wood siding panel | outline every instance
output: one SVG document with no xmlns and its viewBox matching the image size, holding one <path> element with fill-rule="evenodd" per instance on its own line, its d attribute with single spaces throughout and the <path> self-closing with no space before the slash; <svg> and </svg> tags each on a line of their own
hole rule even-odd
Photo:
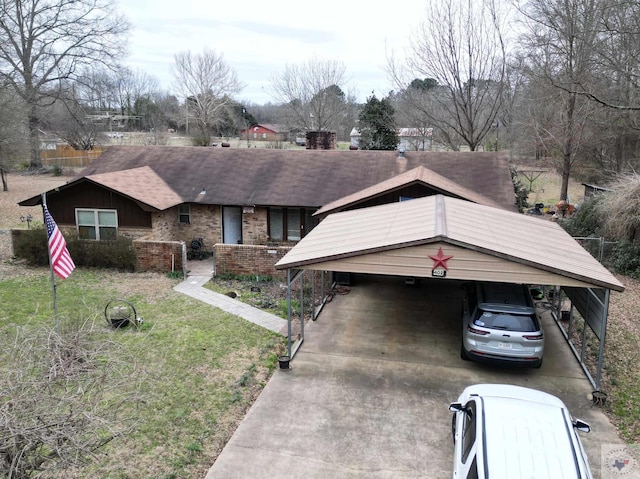
<svg viewBox="0 0 640 479">
<path fill-rule="evenodd" d="M 135 228 L 140 227 L 151 228 L 151 214 L 145 211 L 135 202 L 119 195 L 107 189 L 98 187 L 89 183 L 83 183 L 69 190 L 63 190 L 48 200 L 48 208 L 58 224 L 76 225 L 75 214 L 75 208 L 106 209 L 116 209 L 118 216 L 118 226 Z"/>
</svg>

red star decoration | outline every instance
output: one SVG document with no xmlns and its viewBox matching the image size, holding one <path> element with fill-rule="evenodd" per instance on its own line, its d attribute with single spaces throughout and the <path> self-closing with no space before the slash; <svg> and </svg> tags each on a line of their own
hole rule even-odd
<svg viewBox="0 0 640 479">
<path fill-rule="evenodd" d="M 441 246 L 438 251 L 437 256 L 429 256 L 434 262 L 433 268 L 431 269 L 435 269 L 441 266 L 446 270 L 448 270 L 448 268 L 446 262 L 454 256 L 452 256 L 444 255 Z"/>
</svg>

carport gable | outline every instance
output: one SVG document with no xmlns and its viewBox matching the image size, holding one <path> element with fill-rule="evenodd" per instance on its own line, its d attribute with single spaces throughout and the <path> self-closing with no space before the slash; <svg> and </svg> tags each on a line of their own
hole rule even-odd
<svg viewBox="0 0 640 479">
<path fill-rule="evenodd" d="M 330 215 L 275 265 L 279 269 L 291 268 L 421 277 L 436 277 L 449 279 L 494 281 L 579 287 L 606 288 L 622 291 L 624 286 L 559 226 L 552 222 L 440 195 Z"/>
</svg>

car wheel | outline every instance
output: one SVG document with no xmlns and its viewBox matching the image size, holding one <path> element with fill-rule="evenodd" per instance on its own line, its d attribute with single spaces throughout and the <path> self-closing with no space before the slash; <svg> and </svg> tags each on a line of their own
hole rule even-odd
<svg viewBox="0 0 640 479">
<path fill-rule="evenodd" d="M 470 359 L 467 353 L 464 348 L 465 347 L 461 345 L 460 354 L 461 359 L 467 361 L 471 360 Z"/>
</svg>

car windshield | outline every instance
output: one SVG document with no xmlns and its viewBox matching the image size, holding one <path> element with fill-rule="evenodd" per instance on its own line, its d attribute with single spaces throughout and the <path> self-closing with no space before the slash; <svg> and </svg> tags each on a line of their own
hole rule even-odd
<svg viewBox="0 0 640 479">
<path fill-rule="evenodd" d="M 532 316 L 528 315 L 520 315 L 504 313 L 496 313 L 484 311 L 479 318 L 474 321 L 475 325 L 487 328 L 521 332 L 533 332 L 538 330 L 536 322 Z"/>
</svg>

